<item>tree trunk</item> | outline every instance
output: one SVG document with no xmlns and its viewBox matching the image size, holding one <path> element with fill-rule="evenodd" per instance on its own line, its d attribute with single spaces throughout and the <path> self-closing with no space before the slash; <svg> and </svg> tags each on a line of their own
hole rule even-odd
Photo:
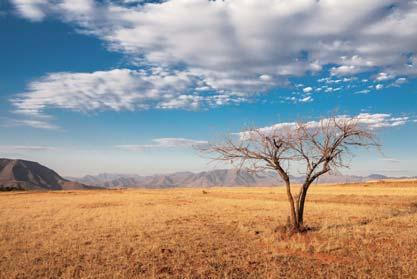
<svg viewBox="0 0 417 279">
<path fill-rule="evenodd" d="M 304 229 L 303 222 L 305 202 L 307 194 L 308 189 L 311 183 L 305 182 L 300 190 L 300 192 L 297 201 L 297 209 L 296 207 L 297 220 L 299 227 L 300 231 Z"/>
<path fill-rule="evenodd" d="M 287 197 L 290 204 L 290 223 L 291 229 L 298 232 L 300 228 L 297 215 L 297 210 L 291 190 L 290 181 L 288 180 L 289 181 L 285 181 L 286 185 L 286 187 Z"/>
</svg>

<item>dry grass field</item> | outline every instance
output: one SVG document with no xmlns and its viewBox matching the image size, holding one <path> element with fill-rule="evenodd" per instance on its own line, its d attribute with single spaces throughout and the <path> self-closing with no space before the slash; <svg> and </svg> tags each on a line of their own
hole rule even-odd
<svg viewBox="0 0 417 279">
<path fill-rule="evenodd" d="M 307 205 L 305 221 L 313 229 L 304 235 L 287 235 L 280 227 L 286 223 L 287 203 L 283 188 L 223 188 L 201 189 L 65 191 L 61 192 L 14 192 L 0 194 L 0 278 L 417 278 L 417 181 L 389 181 L 363 184 L 312 186 Z"/>
</svg>

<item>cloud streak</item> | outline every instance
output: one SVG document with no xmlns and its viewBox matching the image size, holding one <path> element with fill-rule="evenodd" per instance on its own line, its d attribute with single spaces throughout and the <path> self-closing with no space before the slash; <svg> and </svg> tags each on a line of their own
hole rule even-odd
<svg viewBox="0 0 417 279">
<path fill-rule="evenodd" d="M 130 151 L 141 151 L 149 149 L 168 148 L 186 148 L 203 146 L 208 144 L 208 141 L 188 139 L 184 138 L 157 138 L 159 139 L 154 139 L 152 140 L 152 144 L 136 145 L 116 145 L 116 148 L 123 150 Z"/>
<path fill-rule="evenodd" d="M 394 158 L 382 158 L 381 160 L 388 163 L 396 164 L 401 162 L 401 160 Z"/>
<path fill-rule="evenodd" d="M 54 147 L 49 146 L 27 145 L 0 145 L 0 152 L 34 152 L 53 151 L 57 149 Z"/>
<path fill-rule="evenodd" d="M 1 117 L 0 120 L 1 118 L 0 126 L 4 127 L 8 127 L 25 126 L 34 128 L 38 129 L 51 130 L 60 130 L 60 127 L 50 122 L 52 118 L 50 116 L 42 115 L 33 115 L 33 113 L 30 115 L 25 115 L 23 116 L 27 118 L 15 118 Z"/>
</svg>

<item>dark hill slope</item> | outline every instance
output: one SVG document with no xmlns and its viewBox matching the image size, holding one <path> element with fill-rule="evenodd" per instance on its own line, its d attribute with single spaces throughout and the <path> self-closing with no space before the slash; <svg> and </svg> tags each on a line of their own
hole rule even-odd
<svg viewBox="0 0 417 279">
<path fill-rule="evenodd" d="M 78 182 L 74 182 L 63 178 L 54 171 L 36 162 L 16 159 L 10 159 L 0 158 L 0 190 L 34 190 L 38 189 L 51 190 L 80 189 L 85 189 L 90 187 Z"/>
</svg>

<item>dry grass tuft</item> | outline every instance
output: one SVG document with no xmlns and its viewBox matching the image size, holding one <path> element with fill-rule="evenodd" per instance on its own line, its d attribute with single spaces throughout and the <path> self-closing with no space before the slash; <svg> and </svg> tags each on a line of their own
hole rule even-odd
<svg viewBox="0 0 417 279">
<path fill-rule="evenodd" d="M 192 189 L 89 191 L 18 193 L 0 193 L 0 278 L 415 278 L 417 270 L 417 184 L 413 181 L 390 181 L 382 184 L 378 182 L 350 185 L 313 186 L 306 206 L 306 223 L 312 229 L 302 234 L 293 234 L 286 231 L 287 205 L 284 188 L 230 188 Z"/>
</svg>

